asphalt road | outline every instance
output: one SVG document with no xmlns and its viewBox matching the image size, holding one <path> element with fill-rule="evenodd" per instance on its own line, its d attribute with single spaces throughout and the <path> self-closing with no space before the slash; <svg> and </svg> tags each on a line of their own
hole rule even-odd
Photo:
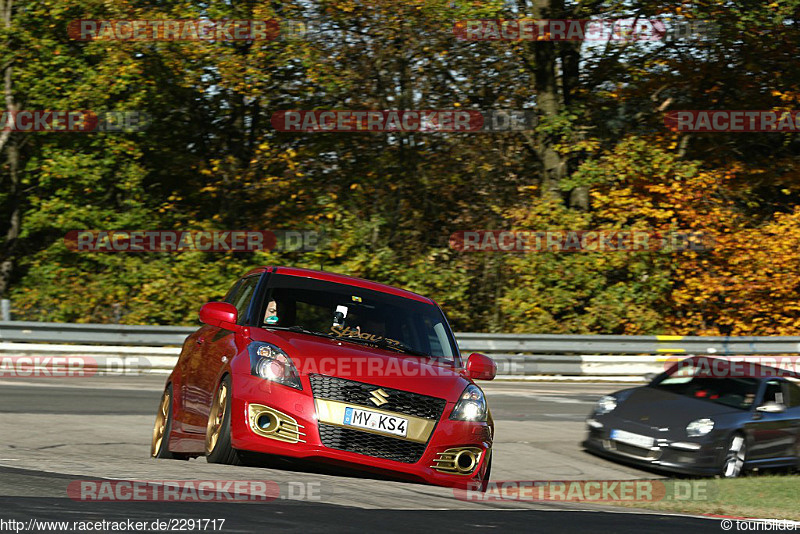
<svg viewBox="0 0 800 534">
<path fill-rule="evenodd" d="M 43 530 L 44 526 L 30 521 L 69 521 L 68 530 L 90 528 L 74 521 L 139 521 L 146 522 L 175 520 L 174 527 L 189 528 L 188 519 L 209 519 L 204 529 L 227 532 L 278 531 L 328 532 L 414 531 L 463 532 L 465 528 L 521 531 L 554 529 L 558 531 L 631 532 L 719 531 L 719 520 L 650 513 L 645 511 L 574 502 L 510 501 L 477 502 L 456 498 L 452 489 L 384 480 L 373 477 L 356 477 L 295 465 L 261 468 L 212 465 L 199 458 L 188 462 L 149 459 L 149 448 L 152 425 L 165 375 L 119 377 L 93 377 L 89 379 L 0 379 L 0 531 Z M 615 480 L 654 479 L 659 475 L 620 465 L 586 454 L 579 444 L 584 435 L 584 420 L 594 401 L 603 394 L 630 385 L 500 382 L 483 384 L 496 422 L 492 480 Z M 275 482 L 280 493 L 270 502 L 203 503 L 147 502 L 83 502 L 69 498 L 67 490 L 83 480 L 246 480 Z M 112 531 L 110 522 L 99 530 Z"/>
</svg>

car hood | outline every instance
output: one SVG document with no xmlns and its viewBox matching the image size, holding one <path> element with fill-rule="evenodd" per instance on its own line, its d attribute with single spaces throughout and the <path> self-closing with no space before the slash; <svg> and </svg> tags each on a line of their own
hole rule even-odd
<svg viewBox="0 0 800 534">
<path fill-rule="evenodd" d="M 432 360 L 390 350 L 386 350 L 341 340 L 282 330 L 260 330 L 252 335 L 253 341 L 264 341 L 278 346 L 291 358 L 301 375 L 318 374 L 330 376 L 442 398 L 452 401 L 456 400 L 471 382 L 458 370 L 449 365 Z"/>
<path fill-rule="evenodd" d="M 741 410 L 703 400 L 677 394 L 652 387 L 642 387 L 631 390 L 624 400 L 618 403 L 617 407 L 610 415 L 626 420 L 638 422 L 646 422 L 650 425 L 666 427 L 678 426 L 682 428 L 690 422 L 698 418 L 711 417 L 734 413 L 743 413 Z"/>
</svg>

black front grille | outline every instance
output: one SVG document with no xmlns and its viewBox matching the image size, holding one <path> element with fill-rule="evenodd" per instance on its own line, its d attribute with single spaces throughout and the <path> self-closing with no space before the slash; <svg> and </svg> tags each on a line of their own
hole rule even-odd
<svg viewBox="0 0 800 534">
<path fill-rule="evenodd" d="M 384 410 L 425 418 L 438 420 L 441 416 L 447 400 L 404 391 L 338 378 L 314 374 L 309 375 L 313 393 L 315 397 Z M 388 402 L 379 407 L 370 401 L 372 392 L 379 388 L 388 394 Z"/>
<path fill-rule="evenodd" d="M 320 422 L 319 427 L 320 437 L 323 445 L 330 448 L 407 463 L 416 463 L 422 456 L 426 448 L 426 444 L 408 441 L 361 431 L 348 429 L 326 424 Z"/>
</svg>

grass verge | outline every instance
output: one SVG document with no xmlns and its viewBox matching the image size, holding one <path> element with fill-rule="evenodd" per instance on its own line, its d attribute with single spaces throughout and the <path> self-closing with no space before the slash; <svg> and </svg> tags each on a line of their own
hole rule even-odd
<svg viewBox="0 0 800 534">
<path fill-rule="evenodd" d="M 798 507 L 798 495 L 800 495 L 800 475 L 787 475 L 766 474 L 753 475 L 735 479 L 701 479 L 693 480 L 681 479 L 666 481 L 666 494 L 663 499 L 651 502 L 620 502 L 613 505 L 689 514 L 712 514 L 744 517 L 800 520 L 800 507 Z"/>
</svg>

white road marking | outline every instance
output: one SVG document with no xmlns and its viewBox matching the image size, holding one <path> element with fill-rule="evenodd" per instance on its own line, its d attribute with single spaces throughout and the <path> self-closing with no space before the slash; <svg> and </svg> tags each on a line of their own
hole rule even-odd
<svg viewBox="0 0 800 534">
<path fill-rule="evenodd" d="M 528 398 L 542 402 L 546 402 L 568 404 L 585 404 L 589 405 L 594 404 L 594 401 L 585 401 L 567 397 L 563 397 L 540 395 L 535 392 L 520 390 L 483 390 L 489 396 L 511 396 Z"/>
</svg>

